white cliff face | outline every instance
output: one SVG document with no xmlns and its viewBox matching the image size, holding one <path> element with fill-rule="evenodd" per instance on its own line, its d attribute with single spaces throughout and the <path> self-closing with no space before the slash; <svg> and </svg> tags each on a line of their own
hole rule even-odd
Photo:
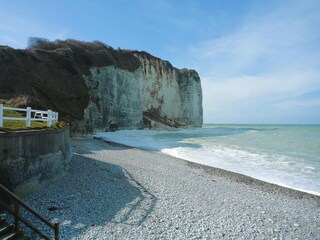
<svg viewBox="0 0 320 240">
<path fill-rule="evenodd" d="M 144 82 L 142 87 L 143 97 L 143 110 L 146 116 L 150 118 L 155 118 L 154 120 L 159 117 L 165 118 L 169 120 L 178 121 L 179 117 L 181 114 L 181 99 L 179 93 L 179 88 L 178 83 L 176 80 L 176 74 L 175 70 L 167 66 L 167 63 L 162 61 L 158 59 L 146 58 L 137 55 L 142 63 L 143 69 L 143 78 Z"/>
<path fill-rule="evenodd" d="M 89 91 L 90 100 L 84 114 L 83 129 L 87 129 L 88 132 L 96 130 L 107 129 L 138 129 L 146 127 L 153 128 L 182 127 L 202 127 L 202 95 L 200 79 L 197 73 L 193 70 L 180 70 L 173 68 L 169 62 L 161 60 L 145 53 L 135 53 L 135 55 L 140 61 L 142 66 L 133 72 L 112 66 L 102 67 L 90 67 L 90 74 L 84 78 Z"/>
<path fill-rule="evenodd" d="M 143 107 L 145 122 L 149 120 L 151 127 L 156 127 L 157 123 L 156 122 L 175 127 L 185 127 L 189 126 L 196 127 L 201 127 L 203 122 L 202 103 L 202 92 L 200 79 L 196 71 L 184 69 L 180 70 L 172 67 L 170 63 L 144 53 L 134 53 L 139 59 L 143 68 L 143 76 L 144 82 L 142 87 L 143 97 Z"/>
<path fill-rule="evenodd" d="M 200 78 L 196 71 L 183 69 L 179 70 L 179 74 L 178 80 L 179 84 L 181 103 L 181 112 L 180 121 L 184 122 L 188 126 L 201 127 L 203 123 L 203 119 L 202 96 L 202 91 Z"/>
<path fill-rule="evenodd" d="M 110 66 L 106 67 L 92 67 L 90 70 L 91 75 L 84 78 L 89 91 L 90 99 L 88 107 L 85 110 L 84 127 L 90 131 L 97 129 L 106 129 L 110 128 L 117 129 L 138 129 L 143 127 L 142 104 L 141 99 L 142 77 L 142 72 L 140 68 L 133 72 L 114 67 L 115 66 Z"/>
</svg>

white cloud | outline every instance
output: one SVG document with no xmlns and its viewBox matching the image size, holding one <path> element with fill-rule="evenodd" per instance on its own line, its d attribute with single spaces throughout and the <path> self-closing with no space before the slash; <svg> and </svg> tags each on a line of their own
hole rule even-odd
<svg viewBox="0 0 320 240">
<path fill-rule="evenodd" d="M 304 4 L 284 5 L 274 11 L 260 16 L 252 15 L 248 16 L 241 26 L 228 35 L 215 39 L 209 40 L 191 48 L 190 53 L 195 59 L 195 65 L 203 80 L 205 122 L 230 122 L 245 121 L 247 115 L 249 121 L 259 121 L 266 119 L 275 114 L 282 114 L 278 108 L 272 103 L 277 102 L 280 107 L 282 100 L 287 109 L 297 109 L 292 106 L 303 106 L 304 103 L 298 104 L 299 101 L 303 101 L 300 96 L 313 91 L 320 90 L 320 69 L 315 66 L 320 66 L 320 48 L 319 44 L 320 32 L 315 29 L 320 29 L 320 5 L 313 2 L 304 2 Z M 313 104 L 314 110 L 320 110 L 318 104 Z M 261 112 L 261 106 L 266 110 Z"/>
<path fill-rule="evenodd" d="M 283 101 L 279 103 L 274 104 L 274 106 L 280 110 L 289 110 L 299 108 L 299 109 L 304 108 L 312 108 L 316 107 L 320 109 L 320 97 L 319 99 L 303 100 L 293 100 Z"/>
<path fill-rule="evenodd" d="M 224 79 L 217 81 L 212 81 L 212 79 L 202 78 L 205 115 L 206 122 L 237 122 L 240 118 L 243 123 L 247 115 L 254 117 L 258 120 L 265 118 L 264 114 L 269 116 L 273 106 L 277 111 L 281 111 L 279 107 L 283 101 L 288 109 L 296 109 L 297 103 L 301 101 L 300 107 L 306 106 L 304 100 L 291 100 L 299 97 L 306 93 L 314 91 L 316 86 L 320 89 L 319 79 L 316 74 L 303 72 L 290 72 L 282 75 L 262 76 L 244 76 Z M 265 108 L 265 111 L 257 111 L 257 109 Z M 254 123 L 254 118 L 249 120 Z M 319 107 L 317 104 L 312 107 Z M 273 110 L 272 114 L 277 114 Z M 310 100 L 310 102 L 318 100 Z M 291 103 L 292 107 L 288 107 Z"/>
</svg>

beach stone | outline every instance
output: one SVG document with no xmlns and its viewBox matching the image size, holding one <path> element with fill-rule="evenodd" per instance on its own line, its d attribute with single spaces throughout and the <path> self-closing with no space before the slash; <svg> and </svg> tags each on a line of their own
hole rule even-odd
<svg viewBox="0 0 320 240">
<path fill-rule="evenodd" d="M 49 218 L 65 224 L 60 224 L 61 239 L 127 239 L 131 240 L 144 239 L 240 239 L 248 240 L 259 239 L 317 239 L 320 234 L 320 198 L 303 192 L 303 198 L 298 197 L 301 193 L 284 188 L 275 189 L 273 185 L 242 182 L 237 180 L 237 175 L 211 169 L 165 155 L 122 146 L 112 146 L 100 140 L 85 140 L 74 140 L 75 147 L 69 175 L 25 199 L 27 203 Z M 48 199 L 62 206 L 64 201 L 70 201 L 70 195 L 75 197 L 71 200 L 78 204 L 72 204 L 56 215 L 46 209 L 53 205 Z M 205 183 L 212 178 L 218 179 L 214 188 Z M 117 179 L 118 184 L 111 184 L 110 179 Z M 109 171 L 100 171 L 101 167 Z M 91 209 L 91 213 L 87 213 L 87 209 Z M 265 211 L 263 215 L 260 210 Z"/>
</svg>

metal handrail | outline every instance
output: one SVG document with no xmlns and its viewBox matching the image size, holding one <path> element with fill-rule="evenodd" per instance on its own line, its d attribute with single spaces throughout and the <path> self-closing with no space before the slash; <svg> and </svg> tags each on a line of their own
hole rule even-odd
<svg viewBox="0 0 320 240">
<path fill-rule="evenodd" d="M 4 202 L 0 201 L 0 205 L 1 207 L 12 215 L 13 215 L 15 222 L 15 230 L 19 232 L 19 227 L 20 221 L 33 231 L 40 235 L 43 238 L 47 240 L 51 240 L 51 238 L 33 225 L 32 223 L 20 216 L 19 212 L 21 205 L 23 207 L 44 223 L 49 227 L 54 230 L 55 236 L 54 240 L 59 240 L 59 223 L 53 223 L 49 221 L 39 213 L 35 210 L 33 209 L 25 203 L 17 196 L 11 192 L 5 187 L 1 184 L 0 185 L 0 189 L 3 190 L 10 199 L 13 200 L 15 208 L 12 211 Z"/>
</svg>

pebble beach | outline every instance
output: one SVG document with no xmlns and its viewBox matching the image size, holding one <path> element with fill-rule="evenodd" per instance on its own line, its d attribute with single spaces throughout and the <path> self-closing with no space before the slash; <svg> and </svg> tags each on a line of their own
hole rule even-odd
<svg viewBox="0 0 320 240">
<path fill-rule="evenodd" d="M 208 167 L 176 158 L 167 155 L 112 143 L 97 139 L 78 139 L 72 141 L 74 155 L 71 161 L 69 174 L 63 178 L 43 189 L 27 197 L 26 202 L 52 221 L 60 222 L 60 233 L 61 239 L 199 239 L 320 239 L 320 197 L 256 180 L 252 178 L 215 168 Z"/>
</svg>

